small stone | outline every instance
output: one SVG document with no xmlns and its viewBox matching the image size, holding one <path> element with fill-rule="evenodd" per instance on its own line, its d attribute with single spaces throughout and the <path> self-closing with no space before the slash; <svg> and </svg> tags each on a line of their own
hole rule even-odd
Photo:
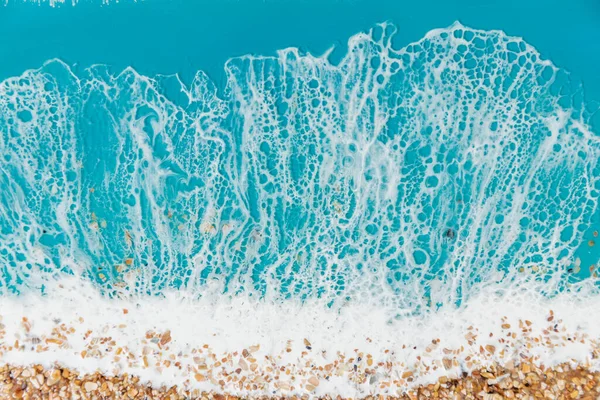
<svg viewBox="0 0 600 400">
<path fill-rule="evenodd" d="M 196 381 L 201 382 L 206 380 L 205 376 L 201 374 L 197 373 L 196 372 L 195 377 Z"/>
<path fill-rule="evenodd" d="M 443 358 L 443 363 L 444 367 L 446 370 L 450 370 L 452 367 L 452 360 L 448 358 Z"/>
<path fill-rule="evenodd" d="M 97 383 L 88 381 L 89 382 L 85 382 L 84 387 L 84 388 L 87 392 L 91 392 L 96 390 L 98 389 L 98 385 Z"/>
<path fill-rule="evenodd" d="M 251 352 L 253 353 L 258 351 L 260 349 L 260 345 L 254 345 L 249 347 L 250 351 Z"/>
<path fill-rule="evenodd" d="M 55 369 L 50 373 L 50 375 L 46 383 L 48 386 L 52 386 L 59 382 L 61 379 L 61 374 L 59 370 Z"/>
<path fill-rule="evenodd" d="M 579 391 L 577 390 L 573 390 L 572 392 L 571 390 L 570 397 L 573 399 L 577 398 L 579 395 Z"/>
<path fill-rule="evenodd" d="M 319 386 L 319 379 L 315 376 L 311 376 L 308 380 L 309 383 L 315 387 Z"/>
<path fill-rule="evenodd" d="M 159 344 L 162 346 L 163 346 L 171 341 L 171 338 L 170 331 L 168 330 L 162 334 L 160 338 Z"/>
</svg>

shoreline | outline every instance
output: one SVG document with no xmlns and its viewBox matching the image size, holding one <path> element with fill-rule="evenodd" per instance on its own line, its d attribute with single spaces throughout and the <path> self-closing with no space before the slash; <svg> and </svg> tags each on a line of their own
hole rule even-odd
<svg viewBox="0 0 600 400">
<path fill-rule="evenodd" d="M 484 399 L 488 400 L 537 398 L 554 399 L 597 399 L 600 395 L 600 372 L 594 372 L 582 366 L 573 366 L 567 363 L 551 368 L 536 365 L 524 360 L 520 365 L 509 369 L 494 364 L 489 367 L 452 379 L 442 376 L 436 382 L 414 388 L 403 394 L 394 396 L 370 395 L 359 398 L 366 399 L 397 399 L 408 400 L 436 398 Z M 39 364 L 27 367 L 21 367 L 7 364 L 0 366 L 0 394 L 7 399 L 40 398 L 49 399 L 114 399 L 149 400 L 153 399 L 194 400 L 280 399 L 285 398 L 307 400 L 316 396 L 307 393 L 300 395 L 284 396 L 280 395 L 238 396 L 224 393 L 204 392 L 197 389 L 191 390 L 183 390 L 177 386 L 165 387 L 154 387 L 142 383 L 139 377 L 129 375 L 107 376 L 98 373 L 83 375 L 75 371 L 57 366 L 48 370 Z M 344 397 L 332 395 L 317 396 L 321 399 L 344 399 Z"/>
<path fill-rule="evenodd" d="M 384 310 L 358 304 L 333 310 L 319 304 L 273 303 L 251 301 L 240 297 L 188 300 L 173 295 L 162 298 L 108 299 L 75 281 L 76 288 L 65 281 L 44 296 L 34 294 L 0 298 L 0 365 L 4 366 L 4 384 L 20 384 L 14 371 L 24 366 L 37 365 L 49 374 L 24 388 L 39 386 L 48 379 L 57 365 L 69 370 L 68 377 L 91 376 L 102 384 L 107 377 L 118 377 L 145 394 L 145 383 L 162 393 L 158 388 L 175 388 L 176 393 L 187 393 L 188 397 L 211 393 L 239 398 L 292 397 L 329 398 L 362 398 L 377 396 L 400 398 L 406 393 L 435 390 L 470 390 L 475 397 L 493 385 L 507 392 L 504 381 L 519 382 L 530 379 L 529 386 L 545 390 L 559 384 L 560 377 L 577 372 L 577 391 L 583 394 L 596 389 L 600 380 L 600 297 L 591 292 L 566 293 L 550 300 L 529 294 L 521 296 L 484 293 L 458 308 L 440 310 L 430 314 L 389 321 Z M 40 371 L 26 373 L 27 380 L 38 375 Z"/>
</svg>

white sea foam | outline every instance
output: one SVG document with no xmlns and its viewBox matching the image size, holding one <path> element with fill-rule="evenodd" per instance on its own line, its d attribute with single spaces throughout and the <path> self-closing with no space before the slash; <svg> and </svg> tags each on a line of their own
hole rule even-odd
<svg viewBox="0 0 600 400">
<path fill-rule="evenodd" d="M 305 393 L 300 387 L 303 377 L 318 376 L 321 382 L 313 393 L 318 395 L 331 394 L 353 397 L 379 393 L 396 393 L 413 385 L 435 381 L 441 375 L 454 376 L 495 361 L 501 364 L 520 362 L 526 357 L 536 357 L 536 363 L 551 366 L 565 362 L 576 362 L 596 369 L 600 364 L 595 354 L 600 338 L 600 303 L 597 298 L 572 293 L 549 299 L 529 294 L 482 293 L 459 309 L 448 308 L 417 317 L 406 317 L 391 321 L 385 311 L 352 303 L 338 310 L 333 310 L 316 301 L 300 305 L 292 301 L 274 304 L 245 297 L 220 296 L 193 300 L 182 298 L 181 293 L 170 293 L 164 298 L 145 297 L 124 300 L 104 298 L 77 279 L 61 281 L 44 298 L 37 294 L 0 298 L 0 308 L 5 332 L 1 341 L 3 362 L 17 364 L 41 363 L 49 367 L 56 362 L 84 373 L 92 373 L 98 369 L 106 374 L 131 373 L 155 385 L 178 385 L 182 388 L 207 390 L 247 395 Z M 296 386 L 295 390 L 274 386 L 272 381 L 261 390 L 241 389 L 233 383 L 221 386 L 217 383 L 223 371 L 234 375 L 243 351 L 257 345 L 261 347 L 251 353 L 259 367 L 256 374 L 246 368 L 241 373 L 251 380 L 271 367 L 272 376 L 282 366 L 293 371 L 296 381 L 281 372 L 281 380 Z M 339 358 L 340 353 L 355 358 L 348 365 L 359 364 L 359 373 L 366 368 L 367 353 L 374 361 L 376 380 L 355 384 L 352 369 L 339 374 L 317 370 Z M 76 329 L 60 347 L 51 343 L 49 351 L 38 352 L 32 338 L 46 346 L 46 339 L 62 324 Z M 199 371 L 215 379 L 198 382 L 194 378 L 198 365 L 193 359 L 206 343 L 217 357 L 212 361 L 204 347 L 207 368 Z M 170 330 L 171 341 L 160 349 L 145 338 L 148 331 L 163 332 Z M 405 371 L 412 371 L 415 379 L 398 387 L 380 388 L 381 381 L 400 379 Z M 157 369 L 154 365 L 160 352 L 165 360 L 173 353 L 171 366 Z M 117 344 L 90 346 L 94 338 L 110 338 Z M 214 362 L 235 352 L 232 362 L 215 367 Z M 457 360 L 449 370 L 442 367 L 444 357 Z M 118 347 L 127 348 L 119 362 L 113 361 Z M 495 354 L 481 353 L 480 346 L 495 346 Z M 392 362 L 394 367 L 387 369 L 376 367 L 378 362 Z M 525 334 L 521 331 L 526 320 L 531 322 L 531 331 Z M 16 340 L 20 342 L 21 349 L 6 350 Z M 150 359 L 148 368 L 143 365 L 144 354 Z M 444 350 L 463 348 L 462 352 L 450 353 Z M 182 362 L 182 371 L 173 366 L 176 361 Z M 517 332 L 516 338 L 507 337 L 507 332 Z M 89 352 L 85 359 L 81 355 L 82 350 Z M 27 317 L 27 333 L 22 318 Z M 310 342 L 311 349 L 307 350 L 305 339 Z M 357 361 L 358 352 L 362 353 L 362 361 Z M 469 333 L 476 335 L 469 343 Z M 535 343 L 532 338 L 544 339 Z M 124 357 L 129 352 L 133 357 Z"/>
<path fill-rule="evenodd" d="M 208 283 L 217 281 L 231 293 L 278 294 L 281 299 L 319 297 L 335 303 L 350 301 L 368 303 L 399 312 L 419 313 L 428 307 L 457 303 L 474 296 L 486 286 L 508 288 L 517 283 L 550 295 L 565 289 L 573 274 L 568 269 L 596 210 L 600 184 L 600 141 L 589 129 L 582 106 L 571 101 L 568 77 L 522 40 L 499 32 L 474 30 L 458 24 L 428 33 L 424 39 L 398 50 L 391 47 L 394 27 L 385 24 L 350 38 L 347 55 L 336 65 L 289 47 L 275 57 L 248 56 L 229 60 L 226 65 L 227 82 L 221 94 L 201 71 L 187 87 L 175 77 L 146 77 L 129 68 L 117 75 L 97 64 L 79 77 L 58 60 L 0 83 L 0 183 L 4 189 L 0 194 L 0 262 L 8 266 L 1 275 L 1 291 L 41 288 L 47 278 L 74 271 L 93 280 L 108 294 L 159 293 L 172 286 L 201 297 Z M 519 268 L 538 270 L 535 279 L 519 280 Z"/>
</svg>

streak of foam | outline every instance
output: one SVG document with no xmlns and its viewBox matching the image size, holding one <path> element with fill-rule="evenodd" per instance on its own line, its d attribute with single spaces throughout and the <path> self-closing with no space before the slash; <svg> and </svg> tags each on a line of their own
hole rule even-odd
<svg viewBox="0 0 600 400">
<path fill-rule="evenodd" d="M 577 103 L 566 74 L 544 59 L 527 43 L 497 31 L 477 31 L 458 24 L 431 32 L 423 39 L 397 51 L 390 46 L 394 28 L 385 24 L 350 39 L 347 56 L 337 65 L 292 48 L 280 51 L 277 57 L 242 57 L 227 61 L 227 83 L 222 94 L 201 71 L 188 87 L 175 76 L 145 77 L 130 68 L 116 75 L 97 65 L 76 77 L 64 63 L 54 60 L 0 84 L 0 236 L 1 287 L 4 292 L 43 287 L 45 282 L 66 273 L 92 280 L 106 294 L 126 297 L 133 293 L 157 294 L 173 287 L 195 298 L 216 281 L 222 291 L 279 299 L 321 298 L 330 305 L 351 302 L 387 307 L 397 314 L 421 312 L 424 307 L 460 303 L 490 286 L 501 291 L 516 286 L 551 295 L 567 289 L 574 253 L 597 207 L 600 143 L 587 126 L 584 107 Z"/>
</svg>

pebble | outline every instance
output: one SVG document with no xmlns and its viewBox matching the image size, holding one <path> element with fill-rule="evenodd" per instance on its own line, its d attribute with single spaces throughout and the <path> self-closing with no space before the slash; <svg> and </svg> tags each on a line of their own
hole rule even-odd
<svg viewBox="0 0 600 400">
<path fill-rule="evenodd" d="M 495 363 L 484 369 L 477 370 L 470 374 L 453 379 L 442 376 L 437 383 L 417 386 L 406 392 L 384 397 L 391 400 L 441 399 L 487 399 L 491 400 L 510 399 L 600 399 L 600 373 L 566 363 L 553 368 L 541 368 L 527 361 L 520 367 L 509 370 Z M 46 369 L 39 365 L 24 369 L 18 366 L 0 365 L 0 398 L 5 399 L 92 399 L 96 398 L 109 399 L 156 400 L 239 400 L 243 398 L 223 393 L 192 391 L 176 387 L 152 387 L 141 383 L 139 378 L 129 375 L 107 376 L 97 373 L 81 377 L 78 372 L 60 368 Z M 320 382 L 316 376 L 310 376 L 305 387 L 306 395 L 290 397 L 299 400 L 307 400 L 317 388 Z M 281 381 L 274 384 L 280 390 L 292 390 L 293 384 Z M 318 398 L 326 400 L 344 400 L 341 396 L 323 395 Z M 278 395 L 259 397 L 262 399 L 270 399 L 283 398 Z M 90 395 L 84 395 L 78 388 L 82 381 L 84 390 Z M 205 379 L 202 375 L 196 373 L 196 380 L 201 381 Z M 367 396 L 364 400 L 374 400 L 379 397 Z M 412 376 L 412 371 L 407 371 L 404 378 Z M 519 371 L 530 371 L 521 376 Z"/>
<path fill-rule="evenodd" d="M 89 381 L 84 384 L 84 388 L 87 392 L 91 392 L 97 390 L 98 388 L 98 384 L 94 382 L 89 382 Z"/>
</svg>

